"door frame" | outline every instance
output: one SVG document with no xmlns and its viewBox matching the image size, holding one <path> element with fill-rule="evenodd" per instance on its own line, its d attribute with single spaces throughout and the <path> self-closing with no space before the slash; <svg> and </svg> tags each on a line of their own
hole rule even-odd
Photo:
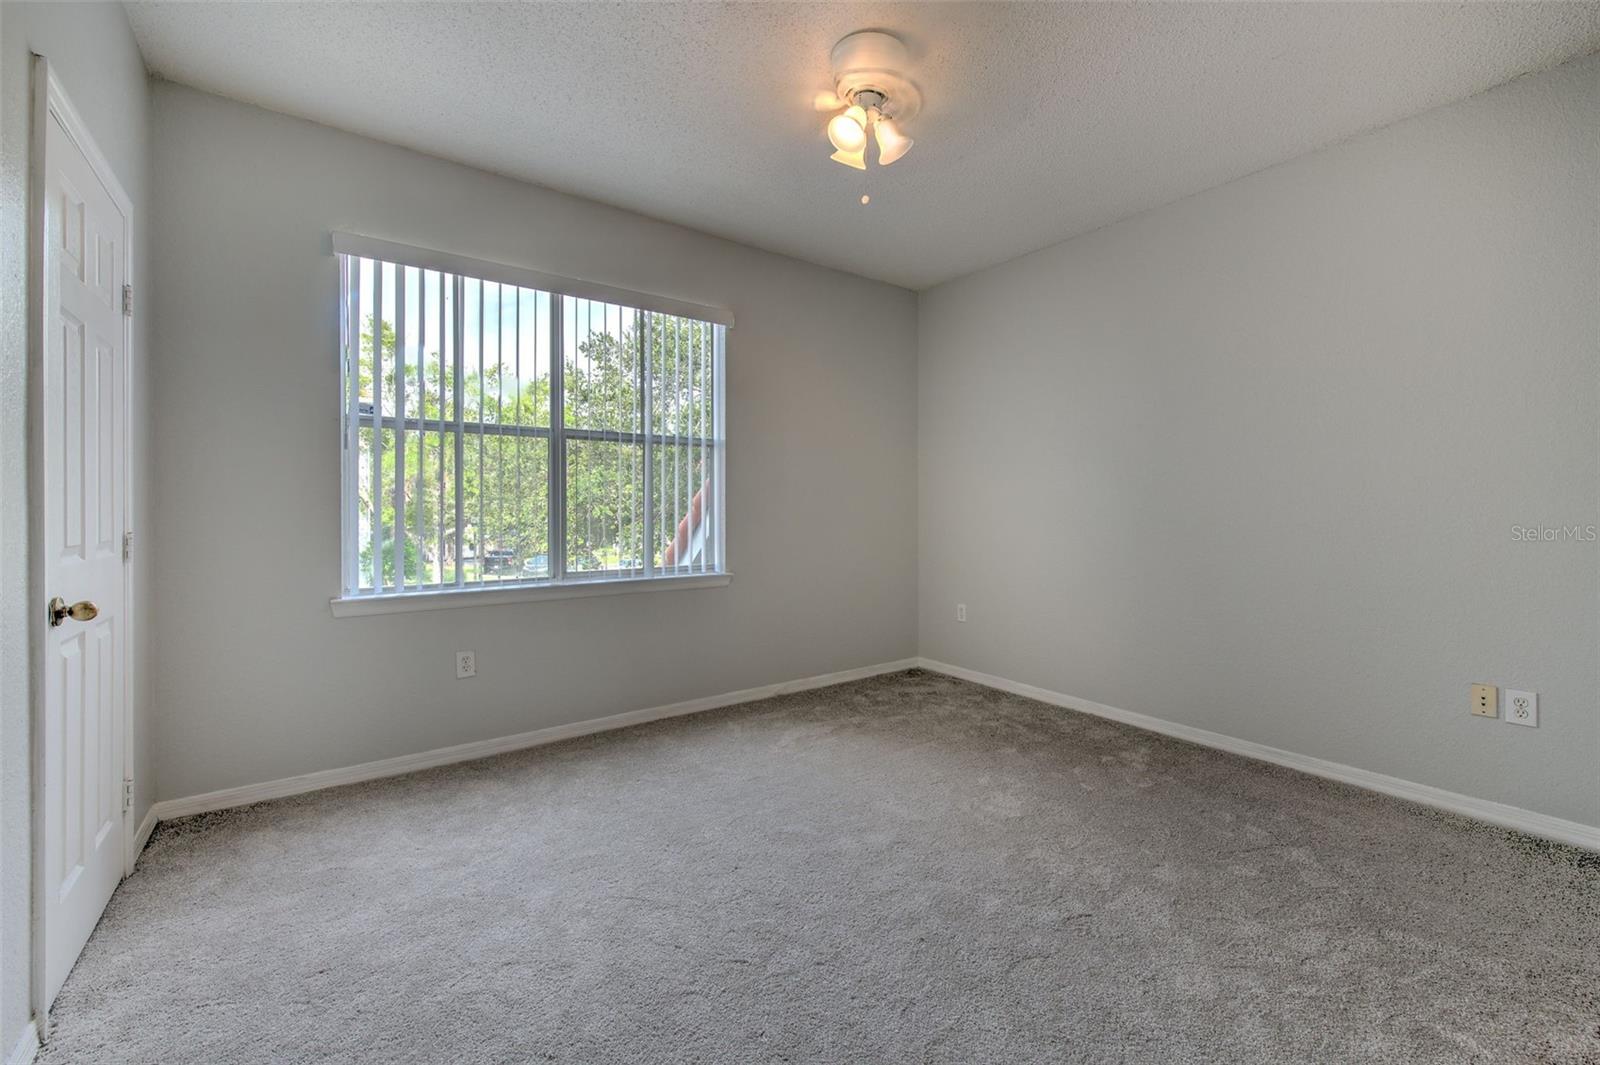
<svg viewBox="0 0 1600 1065">
<path fill-rule="evenodd" d="M 56 119 L 79 148 L 125 218 L 122 249 L 124 284 L 135 284 L 133 246 L 135 219 L 132 201 L 45 57 L 34 53 L 28 175 L 28 361 L 27 368 L 29 513 L 28 518 L 28 653 L 30 681 L 31 960 L 30 1003 L 41 1041 L 47 1033 L 45 911 L 43 756 L 44 689 L 46 642 L 38 628 L 45 600 L 44 515 L 40 501 L 45 471 L 45 440 L 43 382 L 49 324 L 46 319 L 47 270 L 54 265 L 45 225 L 47 170 L 46 145 L 49 123 Z M 124 548 L 123 580 L 125 635 L 123 643 L 123 782 L 134 781 L 134 724 L 136 712 L 133 648 L 140 635 L 135 620 L 133 568 Z M 123 544 L 131 534 L 136 491 L 132 410 L 135 353 L 133 320 L 126 312 L 122 317 L 124 353 L 122 389 Z M 137 855 L 135 810 L 129 805 L 122 811 L 122 877 L 131 874 Z"/>
</svg>

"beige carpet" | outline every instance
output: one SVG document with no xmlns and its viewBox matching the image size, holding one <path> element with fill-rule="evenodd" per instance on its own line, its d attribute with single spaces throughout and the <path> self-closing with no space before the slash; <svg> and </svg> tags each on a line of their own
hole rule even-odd
<svg viewBox="0 0 1600 1065">
<path fill-rule="evenodd" d="M 1600 1062 L 1600 859 L 1396 801 L 933 675 L 912 672 L 738 707 L 444 769 L 164 825 L 110 907 L 59 999 L 44 1062 L 252 1063 L 257 1062 L 1571 1062 Z"/>
</svg>

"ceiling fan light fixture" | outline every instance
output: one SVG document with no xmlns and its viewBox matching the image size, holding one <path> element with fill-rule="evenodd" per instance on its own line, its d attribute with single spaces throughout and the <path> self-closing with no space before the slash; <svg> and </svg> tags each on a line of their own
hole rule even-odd
<svg viewBox="0 0 1600 1065">
<path fill-rule="evenodd" d="M 867 170 L 867 141 L 876 137 L 878 166 L 888 166 L 904 156 L 915 142 L 899 130 L 899 124 L 915 116 L 921 105 L 921 91 L 905 72 L 909 65 L 909 53 L 904 43 L 892 34 L 874 30 L 855 32 L 838 41 L 831 53 L 836 100 L 849 103 L 845 110 L 828 121 L 827 134 L 835 150 L 832 160 L 859 170 Z"/>
<path fill-rule="evenodd" d="M 874 125 L 874 131 L 879 149 L 878 161 L 881 166 L 888 166 L 903 157 L 914 144 L 914 140 L 900 133 L 891 119 L 881 118 Z"/>
<path fill-rule="evenodd" d="M 865 171 L 867 168 L 864 147 L 851 152 L 841 149 L 834 152 L 829 158 L 842 164 L 856 169 Z"/>
<path fill-rule="evenodd" d="M 827 127 L 827 134 L 833 146 L 842 153 L 862 153 L 867 141 L 867 115 L 864 109 L 858 105 L 852 105 L 843 112 L 830 120 Z"/>
</svg>

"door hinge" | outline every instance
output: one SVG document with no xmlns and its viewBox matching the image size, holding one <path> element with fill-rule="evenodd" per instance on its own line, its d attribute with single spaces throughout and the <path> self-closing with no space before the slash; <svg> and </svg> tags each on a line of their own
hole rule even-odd
<svg viewBox="0 0 1600 1065">
<path fill-rule="evenodd" d="M 125 531 L 122 540 L 122 558 L 124 562 L 130 561 L 132 552 L 134 535 L 132 531 Z"/>
<path fill-rule="evenodd" d="M 122 313 L 130 318 L 133 314 L 134 298 L 134 292 L 132 284 L 125 284 L 122 289 Z"/>
<path fill-rule="evenodd" d="M 132 809 L 134 796 L 134 782 L 132 778 L 124 778 L 123 785 L 123 799 L 122 810 L 126 812 Z"/>
</svg>

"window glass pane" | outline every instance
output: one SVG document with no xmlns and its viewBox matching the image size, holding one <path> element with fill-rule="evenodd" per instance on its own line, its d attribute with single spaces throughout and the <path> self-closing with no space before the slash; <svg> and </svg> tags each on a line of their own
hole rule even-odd
<svg viewBox="0 0 1600 1065">
<path fill-rule="evenodd" d="M 408 476 L 403 491 L 406 572 L 407 583 L 428 587 L 454 581 L 454 432 L 441 433 L 434 423 L 421 431 L 412 430 L 406 434 L 405 465 Z"/>
<path fill-rule="evenodd" d="M 455 532 L 455 497 L 457 480 L 454 461 L 457 434 L 451 430 L 440 431 L 436 425 L 429 427 L 423 437 L 421 461 L 426 472 L 422 489 L 423 495 L 421 533 L 425 583 L 437 586 L 454 584 L 460 561 Z"/>
<path fill-rule="evenodd" d="M 567 571 L 572 575 L 630 572 L 642 568 L 644 536 L 644 449 L 642 443 L 618 443 L 611 440 L 569 439 L 567 443 Z"/>
<path fill-rule="evenodd" d="M 376 463 L 372 454 L 372 429 L 361 430 L 363 479 L 361 536 L 358 541 L 362 587 L 372 587 L 373 552 L 377 550 L 381 563 L 381 579 L 384 590 L 397 590 L 401 580 L 396 573 L 403 573 L 405 584 L 418 584 L 423 571 L 424 559 L 411 531 L 413 520 L 411 478 L 401 494 L 401 511 L 406 519 L 405 536 L 397 523 L 395 488 L 397 468 L 401 458 L 395 430 L 386 427 L 378 433 L 379 455 Z M 417 443 L 413 436 L 406 445 L 407 457 L 414 463 Z M 400 543 L 402 570 L 396 568 L 396 540 Z M 375 480 L 372 475 L 373 470 L 380 471 Z"/>
<path fill-rule="evenodd" d="M 542 579 L 549 577 L 548 518 L 548 441 L 546 437 L 517 435 L 510 433 L 489 433 L 472 439 L 473 451 L 464 467 L 463 580 L 468 583 L 494 583 L 516 580 Z"/>
<path fill-rule="evenodd" d="M 357 494 L 356 511 L 357 515 L 356 544 L 358 551 L 358 572 L 356 583 L 361 590 L 373 589 L 373 576 L 371 546 L 373 538 L 372 530 L 375 517 L 373 502 L 377 490 L 373 477 L 374 466 L 373 431 L 370 424 L 359 428 L 357 436 L 359 452 L 353 487 Z"/>
<path fill-rule="evenodd" d="M 410 271 L 414 276 L 407 297 L 408 330 L 406 364 L 406 409 L 408 418 L 421 418 L 436 423 L 442 418 L 453 419 L 453 331 L 451 327 L 454 304 L 453 276 L 433 271 Z"/>
<path fill-rule="evenodd" d="M 549 418 L 551 322 L 549 294 L 524 288 L 468 278 L 463 280 L 464 416 L 468 422 L 548 427 Z"/>
<path fill-rule="evenodd" d="M 375 267 L 373 261 L 368 259 L 354 259 L 352 263 L 350 282 L 356 287 L 356 326 L 360 335 L 359 400 L 364 408 L 370 409 L 374 395 L 374 351 L 373 340 L 376 321 L 373 300 L 373 279 Z"/>
<path fill-rule="evenodd" d="M 381 448 L 381 477 L 374 479 L 373 431 L 369 424 L 358 431 L 359 457 L 357 468 L 357 535 L 359 588 L 373 588 L 373 551 L 377 550 L 382 561 L 382 586 L 387 590 L 399 590 L 394 545 L 403 532 L 401 554 L 404 585 L 426 587 L 454 581 L 453 504 L 455 486 L 451 463 L 455 434 L 434 431 L 405 433 L 404 466 L 407 472 L 397 516 L 394 489 L 401 452 L 394 429 L 385 428 L 377 435 Z"/>
<path fill-rule="evenodd" d="M 395 348 L 396 338 L 394 328 L 395 316 L 396 266 L 388 263 L 376 263 L 375 270 L 378 281 L 378 291 L 375 295 L 375 304 L 379 309 L 378 325 L 381 342 L 379 353 L 379 371 L 376 378 L 380 408 L 385 415 L 392 415 L 396 409 L 395 404 Z"/>
<path fill-rule="evenodd" d="M 699 571 L 716 568 L 711 562 L 711 502 L 706 473 L 713 465 L 712 452 L 695 441 L 668 444 L 657 446 L 653 496 L 658 518 L 655 523 L 657 534 L 653 555 L 656 567 L 672 572 Z"/>
<path fill-rule="evenodd" d="M 506 286 L 504 316 L 509 325 L 502 362 L 508 382 L 505 421 L 518 425 L 548 427 L 550 423 L 551 324 L 550 317 L 550 294 L 529 289 Z"/>
<path fill-rule="evenodd" d="M 651 430 L 657 441 L 652 460 L 652 502 L 656 535 L 652 549 L 655 566 L 674 572 L 714 569 L 711 496 L 706 484 L 708 472 L 714 470 L 710 446 L 714 430 L 713 392 L 714 328 L 707 323 L 663 315 L 651 315 Z"/>
<path fill-rule="evenodd" d="M 656 433 L 677 437 L 697 437 L 710 435 L 712 429 L 711 410 L 713 346 L 713 327 L 705 323 L 661 315 L 651 315 L 652 422 Z"/>
<path fill-rule="evenodd" d="M 637 311 L 595 301 L 564 297 L 564 416 L 566 427 L 633 433 L 642 429 L 639 383 L 640 369 L 638 315 Z"/>
</svg>

